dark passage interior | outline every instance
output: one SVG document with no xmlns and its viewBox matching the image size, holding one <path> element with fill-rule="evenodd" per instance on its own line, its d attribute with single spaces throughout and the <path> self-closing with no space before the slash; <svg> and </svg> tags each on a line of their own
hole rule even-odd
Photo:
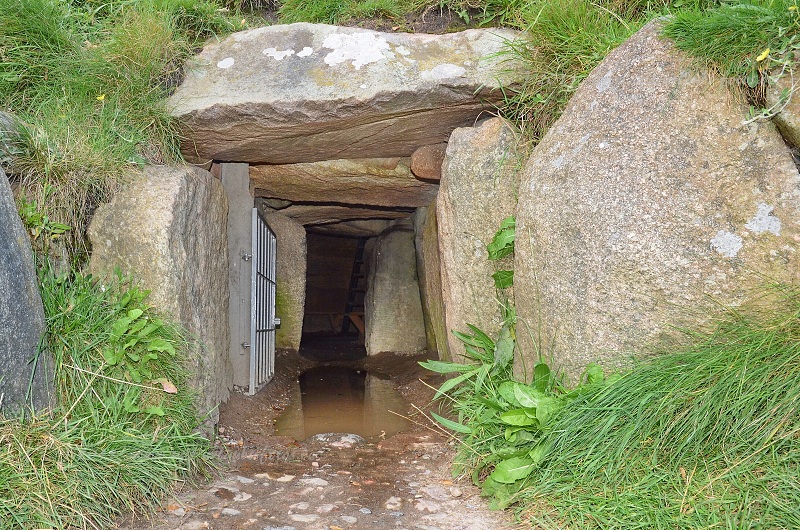
<svg viewBox="0 0 800 530">
<path fill-rule="evenodd" d="M 309 232 L 307 236 L 307 263 L 306 296 L 300 354 L 320 361 L 353 359 L 366 356 L 364 345 L 364 300 L 366 289 L 366 268 L 364 248 L 367 238 L 322 235 Z"/>
</svg>

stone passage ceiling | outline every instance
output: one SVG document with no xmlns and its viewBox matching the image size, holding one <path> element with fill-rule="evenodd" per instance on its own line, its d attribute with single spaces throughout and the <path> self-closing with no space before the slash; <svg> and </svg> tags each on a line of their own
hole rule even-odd
<svg viewBox="0 0 800 530">
<path fill-rule="evenodd" d="M 294 202 L 389 207 L 414 207 L 432 203 L 438 184 L 415 179 L 407 159 L 420 147 L 445 142 L 456 127 L 471 126 L 501 98 L 500 86 L 512 86 L 518 79 L 514 66 L 500 55 L 505 42 L 519 37 L 517 32 L 499 29 L 474 30 L 444 35 L 382 33 L 361 29 L 302 23 L 267 27 L 236 33 L 218 43 L 210 43 L 186 68 L 187 77 L 168 102 L 171 112 L 184 125 L 187 139 L 182 147 L 185 156 L 192 162 L 223 161 L 250 163 L 252 183 L 257 196 Z"/>
</svg>

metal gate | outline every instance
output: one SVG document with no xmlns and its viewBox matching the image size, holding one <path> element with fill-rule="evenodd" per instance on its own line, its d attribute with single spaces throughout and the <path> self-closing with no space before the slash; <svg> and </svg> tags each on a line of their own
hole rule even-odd
<svg viewBox="0 0 800 530">
<path fill-rule="evenodd" d="M 274 373 L 276 327 L 280 325 L 280 319 L 275 316 L 276 290 L 276 236 L 261 216 L 256 207 L 252 211 L 252 247 L 251 304 L 250 355 L 250 377 L 248 394 L 253 395 L 261 386 L 270 381 Z"/>
</svg>

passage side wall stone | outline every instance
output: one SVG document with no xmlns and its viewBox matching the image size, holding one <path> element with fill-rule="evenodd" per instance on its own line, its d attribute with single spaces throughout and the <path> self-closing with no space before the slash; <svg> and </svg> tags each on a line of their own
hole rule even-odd
<svg viewBox="0 0 800 530">
<path fill-rule="evenodd" d="M 276 316 L 282 320 L 276 332 L 276 348 L 299 351 L 302 333 L 306 290 L 306 275 L 307 257 L 306 232 L 302 225 L 283 215 L 265 208 L 261 208 L 266 222 L 276 235 L 277 243 Z"/>
<path fill-rule="evenodd" d="M 436 217 L 435 204 L 429 207 L 419 208 L 412 218 L 415 231 L 415 245 L 417 256 L 417 269 L 425 326 L 428 348 L 429 352 L 437 352 L 440 359 L 447 360 L 451 359 L 447 342 L 448 334 L 444 318 L 444 306 L 442 296 L 441 267 Z"/>
<path fill-rule="evenodd" d="M 45 318 L 29 239 L 20 220 L 10 185 L 4 172 L 0 169 L 0 257 L 0 411 L 10 418 L 30 406 L 39 411 L 51 405 L 54 396 L 53 379 L 53 363 L 50 354 L 44 353 L 37 357 L 39 342 L 45 327 Z M 29 382 L 31 391 L 28 397 Z"/>
<path fill-rule="evenodd" d="M 476 127 L 456 129 L 451 136 L 447 149 L 436 207 L 441 265 L 441 277 L 446 326 L 448 331 L 468 332 L 467 324 L 476 325 L 491 336 L 496 336 L 502 324 L 500 305 L 492 276 L 496 265 L 488 260 L 486 245 L 491 242 L 503 219 L 513 214 L 516 206 L 517 172 L 516 135 L 501 119 L 493 118 Z M 447 333 L 450 354 L 456 359 L 460 358 L 465 346 L 451 333 Z"/>
<path fill-rule="evenodd" d="M 659 37 L 658 22 L 651 23 L 610 54 L 583 82 L 561 117 L 534 150 L 522 179 L 517 217 L 516 270 L 518 335 L 529 368 L 541 351 L 575 381 L 589 362 L 617 365 L 634 353 L 643 353 L 674 334 L 672 326 L 697 328 L 708 317 L 710 306 L 739 304 L 765 281 L 759 274 L 780 281 L 797 282 L 800 278 L 800 177 L 785 143 L 770 122 L 743 124 L 748 109 L 726 90 L 725 82 L 706 72 L 698 72 L 689 59 Z"/>
<path fill-rule="evenodd" d="M 365 324 L 366 330 L 365 345 L 369 356 L 384 352 L 392 352 L 414 354 L 426 350 L 426 334 L 416 267 L 416 255 L 414 247 L 414 230 L 409 221 L 403 221 L 393 226 L 373 240 L 373 244 L 367 248 L 369 259 L 367 291 L 365 299 Z"/>
<path fill-rule="evenodd" d="M 171 315 L 201 342 L 201 352 L 193 361 L 194 385 L 198 395 L 200 413 L 209 415 L 209 423 L 216 423 L 218 416 L 217 406 L 227 399 L 232 380 L 229 357 L 229 318 L 228 255 L 226 231 L 227 203 L 221 183 L 208 172 L 194 167 L 149 166 L 109 203 L 99 208 L 89 228 L 93 249 L 90 265 L 91 272 L 98 274 L 111 272 L 116 267 L 138 279 L 143 287 L 152 290 L 148 301 L 157 309 Z"/>
</svg>

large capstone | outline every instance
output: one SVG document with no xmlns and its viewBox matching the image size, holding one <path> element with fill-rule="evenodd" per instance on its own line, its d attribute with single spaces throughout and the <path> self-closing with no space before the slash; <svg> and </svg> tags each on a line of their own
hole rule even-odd
<svg viewBox="0 0 800 530">
<path fill-rule="evenodd" d="M 149 166 L 109 203 L 99 208 L 89 228 L 93 251 L 89 267 L 94 274 L 106 274 L 117 268 L 132 275 L 145 288 L 151 291 L 148 301 L 158 310 L 168 314 L 199 339 L 199 350 L 191 365 L 200 414 L 208 415 L 208 423 L 216 423 L 219 404 L 226 400 L 232 381 L 229 352 L 229 315 L 228 256 L 226 223 L 228 207 L 222 184 L 208 172 L 194 167 Z"/>
<path fill-rule="evenodd" d="M 369 251 L 367 290 L 365 301 L 365 322 L 366 330 L 365 345 L 369 356 L 384 352 L 418 353 L 426 350 L 426 334 L 419 287 L 417 278 L 416 257 L 414 245 L 414 231 L 410 221 L 402 221 L 392 226 L 374 240 Z"/>
<path fill-rule="evenodd" d="M 745 123 L 748 109 L 713 73 L 699 70 L 668 41 L 659 37 L 658 21 L 648 25 L 612 53 L 585 79 L 562 115 L 535 150 L 526 167 L 521 185 L 517 221 L 516 268 L 518 336 L 528 368 L 542 353 L 574 380 L 592 360 L 612 366 L 670 337 L 675 326 L 696 328 L 719 305 L 738 305 L 766 280 L 797 282 L 800 269 L 800 177 L 788 149 L 771 122 Z"/>
<path fill-rule="evenodd" d="M 194 161 L 213 159 L 252 163 L 286 164 L 326 160 L 381 157 L 408 157 L 420 146 L 445 142 L 453 128 L 472 124 L 479 114 L 501 99 L 500 83 L 510 87 L 520 76 L 508 56 L 500 54 L 507 41 L 519 37 L 516 32 L 496 28 L 441 35 L 378 32 L 358 28 L 302 23 L 269 26 L 236 33 L 218 42 L 209 44 L 187 67 L 187 77 L 168 101 L 171 112 L 185 127 L 187 140 L 181 150 Z"/>
<path fill-rule="evenodd" d="M 337 160 L 319 162 L 281 165 L 259 165 L 250 167 L 251 182 L 257 197 L 278 198 L 296 202 L 312 202 L 326 199 L 336 203 L 390 207 L 415 207 L 427 205 L 435 199 L 438 189 L 436 184 L 424 182 L 416 178 L 409 167 L 410 159 L 390 158 L 379 159 Z"/>
<path fill-rule="evenodd" d="M 516 204 L 518 161 L 516 151 L 517 138 L 507 124 L 498 118 L 493 118 L 476 127 L 455 129 L 448 143 L 436 207 L 441 266 L 441 278 L 446 328 L 451 331 L 468 332 L 467 324 L 475 325 L 491 336 L 496 336 L 502 324 L 501 299 L 496 292 L 492 275 L 497 271 L 497 264 L 488 260 L 487 246 L 505 218 L 513 214 Z M 464 345 L 450 332 L 447 339 L 451 356 L 458 358 L 464 351 Z"/>
<path fill-rule="evenodd" d="M 0 247 L 0 411 L 8 418 L 30 408 L 41 410 L 51 405 L 54 394 L 53 383 L 53 363 L 50 353 L 38 354 L 39 343 L 45 328 L 44 312 L 30 242 L 18 214 L 12 191 L 5 173 L 0 168 L 0 239 L 3 243 Z"/>
</svg>

